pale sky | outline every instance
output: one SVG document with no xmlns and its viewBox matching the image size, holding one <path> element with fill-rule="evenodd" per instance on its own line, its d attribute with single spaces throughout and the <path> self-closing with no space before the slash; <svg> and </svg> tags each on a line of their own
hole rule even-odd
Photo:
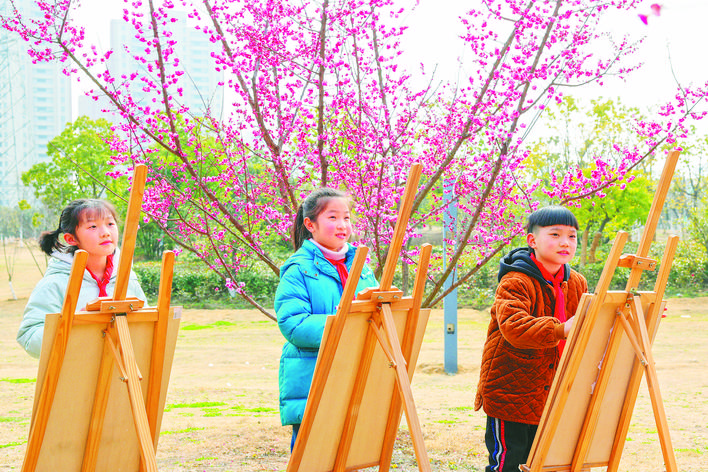
<svg viewBox="0 0 708 472">
<path fill-rule="evenodd" d="M 637 38 L 645 35 L 646 39 L 638 55 L 638 60 L 644 63 L 642 69 L 633 73 L 627 81 L 623 82 L 618 79 L 608 79 L 603 89 L 587 87 L 572 90 L 572 95 L 593 97 L 602 96 L 609 97 L 620 96 L 626 105 L 647 106 L 664 102 L 675 93 L 675 84 L 669 64 L 669 53 L 675 74 L 683 85 L 708 82 L 708 63 L 706 59 L 708 48 L 708 0 L 687 0 L 659 1 L 662 7 L 660 16 L 650 16 L 648 25 L 644 25 L 638 17 L 638 13 L 648 13 L 655 0 L 644 2 L 633 12 L 613 13 L 605 16 L 608 29 L 617 35 L 626 32 Z M 458 36 L 464 31 L 457 18 L 472 2 L 468 0 L 419 0 L 419 5 L 411 12 L 407 13 L 402 22 L 409 27 L 403 45 L 405 65 L 415 74 L 419 69 L 418 64 L 424 62 L 426 71 L 432 71 L 437 65 L 437 76 L 442 79 L 454 81 L 461 72 L 464 77 L 465 67 L 475 66 Z M 79 17 L 87 28 L 87 41 L 98 39 L 101 47 L 108 48 L 110 19 L 120 17 L 124 3 L 118 0 L 83 2 L 79 10 Z M 405 3 L 413 4 L 413 0 L 406 0 Z"/>
<path fill-rule="evenodd" d="M 669 61 L 669 53 L 675 74 L 682 84 L 696 83 L 705 84 L 708 80 L 708 26 L 708 0 L 679 0 L 659 2 L 662 6 L 660 16 L 651 16 L 645 26 L 639 18 L 638 13 L 648 13 L 654 1 L 644 1 L 636 11 L 606 14 L 603 23 L 616 37 L 625 32 L 636 38 L 647 36 L 636 57 L 645 65 L 624 82 L 617 79 L 608 79 L 602 89 L 591 87 L 573 90 L 572 95 L 605 96 L 620 96 L 625 104 L 643 106 L 661 103 L 674 94 L 675 82 L 672 76 Z M 424 62 L 428 72 L 437 66 L 438 75 L 454 80 L 460 71 L 459 64 L 461 59 L 463 76 L 465 64 L 472 63 L 469 53 L 464 50 L 459 35 L 464 31 L 455 18 L 463 13 L 470 4 L 470 0 L 420 0 L 419 6 L 405 18 L 405 22 L 409 27 L 405 41 L 405 59 L 412 64 Z"/>
</svg>

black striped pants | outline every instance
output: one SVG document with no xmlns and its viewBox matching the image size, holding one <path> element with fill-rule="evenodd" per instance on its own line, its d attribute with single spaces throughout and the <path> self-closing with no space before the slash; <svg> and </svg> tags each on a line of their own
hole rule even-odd
<svg viewBox="0 0 708 472">
<path fill-rule="evenodd" d="M 526 463 L 538 426 L 496 419 L 488 416 L 485 435 L 485 441 L 489 454 L 489 465 L 485 468 L 485 472 L 519 472 L 519 465 Z"/>
</svg>

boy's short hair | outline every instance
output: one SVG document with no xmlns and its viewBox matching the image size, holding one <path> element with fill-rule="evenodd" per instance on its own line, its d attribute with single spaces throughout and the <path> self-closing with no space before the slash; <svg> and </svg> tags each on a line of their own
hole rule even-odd
<svg viewBox="0 0 708 472">
<path fill-rule="evenodd" d="M 578 222 L 575 216 L 568 208 L 557 205 L 551 205 L 539 209 L 529 215 L 527 222 L 527 233 L 529 234 L 534 232 L 537 228 L 558 225 L 571 226 L 578 230 L 579 226 Z"/>
</svg>

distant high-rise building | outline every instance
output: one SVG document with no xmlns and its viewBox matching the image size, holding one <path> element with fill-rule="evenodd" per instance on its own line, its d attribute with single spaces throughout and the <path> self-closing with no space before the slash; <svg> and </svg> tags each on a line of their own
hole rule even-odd
<svg viewBox="0 0 708 472">
<path fill-rule="evenodd" d="M 28 44 L 17 35 L 0 28 L 0 206 L 13 206 L 23 199 L 33 200 L 32 190 L 22 186 L 21 175 L 35 163 L 47 161 L 47 143 L 61 133 L 72 116 L 71 79 L 63 73 L 61 63 L 45 63 L 33 64 L 27 52 Z M 172 97 L 180 104 L 188 106 L 190 114 L 203 115 L 208 108 L 212 116 L 219 116 L 223 109 L 223 87 L 219 85 L 223 78 L 223 72 L 216 72 L 211 54 L 214 47 L 205 35 L 188 24 L 186 12 L 176 12 L 177 22 L 171 24 L 172 39 L 176 41 L 175 52 L 180 61 L 178 68 L 184 72 L 180 86 L 183 90 L 182 96 Z M 111 20 L 110 45 L 114 52 L 109 60 L 108 67 L 114 77 L 136 73 L 140 76 L 151 75 L 143 65 L 133 59 L 125 50 L 124 45 L 132 51 L 143 51 L 146 45 L 136 40 L 134 27 L 122 20 Z M 78 102 L 78 114 L 96 118 L 111 119 L 110 115 L 102 114 L 100 109 L 111 108 L 107 99 L 94 100 L 80 95 Z M 16 0 L 16 4 L 25 18 L 39 14 L 34 0 Z M 132 90 L 134 100 L 141 102 L 153 99 L 135 86 Z M 12 7 L 8 0 L 0 0 L 0 13 L 10 16 Z"/>
<path fill-rule="evenodd" d="M 62 65 L 58 63 L 43 63 L 33 64 L 27 53 L 28 44 L 15 34 L 0 28 L 0 206 L 13 206 L 23 199 L 33 200 L 32 191 L 21 184 L 21 174 L 36 163 L 48 160 L 47 143 L 62 131 L 71 118 L 71 88 L 69 78 L 62 73 Z M 15 4 L 23 11 L 25 17 L 38 15 L 35 3 L 30 0 L 21 0 Z M 0 12 L 5 15 L 10 14 L 10 2 L 3 0 L 0 4 Z"/>
<path fill-rule="evenodd" d="M 204 115 L 208 109 L 212 116 L 220 116 L 223 109 L 223 87 L 218 84 L 223 81 L 223 72 L 215 70 L 214 61 L 210 56 L 215 47 L 202 32 L 188 25 L 186 13 L 178 11 L 174 13 L 178 21 L 170 24 L 171 39 L 176 42 L 175 56 L 179 58 L 178 68 L 184 72 L 179 85 L 182 89 L 182 96 L 177 96 L 175 85 L 170 89 L 173 98 L 178 104 L 187 106 L 191 115 Z M 131 91 L 132 98 L 136 103 L 158 109 L 163 108 L 159 102 L 151 103 L 154 98 L 158 97 L 154 91 L 148 94 L 140 90 L 140 77 L 149 77 L 156 81 L 159 74 L 157 70 L 148 71 L 146 66 L 132 58 L 133 54 L 144 54 L 147 45 L 137 39 L 134 26 L 121 19 L 113 19 L 110 25 L 110 43 L 113 53 L 108 62 L 108 68 L 111 74 L 117 81 L 122 81 L 122 77 L 137 73 L 139 77 L 134 81 Z M 79 112 L 95 119 L 97 110 L 114 108 L 105 100 L 100 98 L 99 102 L 79 100 Z M 173 72 L 174 68 L 168 63 L 168 72 Z"/>
</svg>

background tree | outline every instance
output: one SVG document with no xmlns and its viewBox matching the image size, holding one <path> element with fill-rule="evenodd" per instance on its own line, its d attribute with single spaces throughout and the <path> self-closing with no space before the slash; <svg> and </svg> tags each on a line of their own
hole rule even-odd
<svg viewBox="0 0 708 472">
<path fill-rule="evenodd" d="M 596 252 L 600 244 L 609 237 L 613 237 L 620 230 L 629 230 L 641 225 L 645 222 L 648 215 L 656 186 L 656 182 L 649 179 L 642 174 L 625 186 L 616 186 L 605 189 L 603 198 L 583 201 L 579 208 L 573 210 L 581 225 L 581 240 L 580 265 L 597 262 Z"/>
<path fill-rule="evenodd" d="M 703 247 L 708 255 L 708 198 L 704 198 L 701 206 L 692 209 L 690 223 L 690 232 L 692 239 Z"/>
<path fill-rule="evenodd" d="M 10 207 L 0 206 L 0 238 L 4 239 L 9 238 L 24 238 L 38 236 L 35 223 L 38 223 L 37 218 L 33 219 L 33 215 L 26 202 L 22 201 L 16 207 Z"/>
<path fill-rule="evenodd" d="M 48 208 L 58 215 L 64 207 L 66 203 L 77 198 L 103 198 L 115 200 L 117 195 L 124 199 L 128 186 L 124 179 L 105 179 L 106 174 L 114 168 L 111 164 L 113 152 L 108 144 L 113 134 L 110 123 L 104 119 L 92 120 L 85 116 L 81 116 L 75 121 L 67 125 L 60 135 L 52 139 L 47 145 L 47 151 L 50 161 L 38 163 L 22 174 L 23 185 L 33 188 L 35 196 Z"/>
<path fill-rule="evenodd" d="M 706 159 L 708 152 L 708 136 L 692 127 L 691 134 L 695 138 L 681 141 L 680 146 L 687 157 L 677 168 L 677 174 L 669 191 L 666 204 L 663 211 L 664 229 L 679 232 L 683 238 L 691 236 L 699 236 L 701 232 L 698 228 L 702 227 L 701 218 L 705 210 L 706 201 L 708 197 L 708 166 Z"/>
<path fill-rule="evenodd" d="M 623 162 L 623 149 L 642 139 L 635 129 L 636 120 L 646 121 L 646 113 L 636 107 L 625 107 L 620 101 L 600 98 L 584 102 L 567 95 L 557 104 L 549 108 L 543 122 L 544 137 L 539 138 L 532 143 L 528 161 L 530 174 L 543 182 L 535 197 L 543 201 L 546 197 L 544 191 L 555 177 L 557 169 L 575 168 L 588 179 L 605 171 L 606 167 L 615 168 Z M 574 211 L 581 225 L 580 255 L 580 266 L 595 262 L 597 248 L 606 234 L 612 235 L 620 229 L 626 230 L 644 222 L 650 208 L 655 184 L 651 177 L 652 159 L 638 161 L 633 173 L 616 186 L 609 186 L 596 194 L 599 198 L 576 200 L 568 199 L 575 207 Z"/>
<path fill-rule="evenodd" d="M 40 273 L 43 273 L 43 269 L 27 243 L 26 238 L 38 235 L 36 222 L 38 217 L 42 218 L 43 214 L 34 214 L 26 201 L 21 200 L 16 207 L 8 207 L 0 206 L 0 243 L 2 247 L 3 260 L 9 288 L 13 299 L 17 299 L 12 283 L 14 275 L 15 264 L 18 258 L 18 253 L 22 245 L 26 245 Z"/>
<path fill-rule="evenodd" d="M 699 138 L 682 144 L 686 151 L 691 157 L 680 169 L 680 175 L 670 191 L 672 215 L 679 215 L 684 222 L 688 219 L 688 233 L 693 240 L 706 250 L 708 256 L 708 166 L 706 160 L 708 153 L 708 135 L 704 135 Z"/>
<path fill-rule="evenodd" d="M 584 101 L 571 96 L 565 96 L 556 103 L 549 106 L 541 120 L 542 125 L 538 131 L 539 136 L 529 145 L 531 152 L 527 162 L 535 178 L 542 179 L 542 189 L 551 185 L 554 173 L 559 169 L 579 168 L 587 171 L 593 167 L 598 159 L 608 163 L 614 167 L 623 161 L 625 149 L 642 141 L 647 148 L 654 145 L 653 139 L 637 131 L 637 122 L 647 122 L 647 112 L 635 106 L 626 106 L 618 99 L 606 99 L 601 97 Z M 652 154 L 649 158 L 637 161 L 635 167 L 647 174 L 651 179 Z"/>
<path fill-rule="evenodd" d="M 72 123 L 68 123 L 62 133 L 51 140 L 47 146 L 51 161 L 38 163 L 22 174 L 22 180 L 25 185 L 34 189 L 34 194 L 50 212 L 46 215 L 35 209 L 33 226 L 41 230 L 53 229 L 57 223 L 61 210 L 71 201 L 78 198 L 100 198 L 110 200 L 114 205 L 119 215 L 123 215 L 127 206 L 128 182 L 124 179 L 105 178 L 115 170 L 112 164 L 114 153 L 108 143 L 115 139 L 111 124 L 105 119 L 92 120 L 84 115 Z M 146 222 L 141 226 L 136 247 L 136 257 L 154 260 L 159 259 L 163 248 L 160 226 Z"/>
<path fill-rule="evenodd" d="M 45 15 L 39 20 L 28 19 L 19 12 L 0 19 L 3 26 L 29 41 L 29 53 L 35 61 L 62 60 L 67 74 L 86 77 L 94 87 L 89 96 L 106 96 L 121 121 L 112 144 L 116 176 L 125 174 L 134 163 L 147 162 L 151 171 L 143 209 L 182 246 L 195 254 L 256 307 L 269 314 L 235 283 L 237 272 L 253 260 L 277 272 L 282 259 L 269 242 L 287 240 L 294 211 L 304 195 L 319 185 L 339 186 L 352 194 L 361 243 L 371 246 L 372 262 L 380 272 L 396 219 L 396 208 L 410 163 L 423 162 L 426 171 L 413 206 L 408 236 L 416 236 L 425 225 L 438 225 L 445 206 L 438 196 L 445 179 L 454 182 L 461 213 L 453 251 L 436 257 L 447 259 L 446 270 L 434 268 L 425 306 L 435 305 L 445 293 L 443 283 L 456 269 L 459 280 L 450 289 L 470 281 L 481 267 L 522 230 L 524 215 L 540 204 L 533 195 L 543 184 L 524 176 L 530 151 L 523 145 L 528 133 L 549 104 L 561 100 L 565 89 L 600 80 L 608 73 L 630 74 L 633 68 L 623 61 L 634 52 L 633 38 L 621 37 L 600 53 L 596 43 L 604 38 L 598 21 L 609 9 L 632 10 L 638 1 L 563 0 L 485 0 L 475 4 L 460 20 L 467 30 L 462 37 L 477 66 L 460 83 L 417 88 L 397 59 L 401 52 L 400 4 L 391 0 L 344 0 L 257 2 L 221 1 L 181 2 L 193 24 L 214 44 L 213 67 L 225 71 L 224 85 L 232 99 L 225 117 L 190 113 L 181 101 L 182 85 L 188 77 L 176 54 L 174 2 L 148 0 L 125 7 L 123 20 L 133 26 L 142 47 L 128 52 L 135 61 L 135 73 L 115 77 L 105 66 L 112 52 L 85 43 L 83 29 L 71 19 L 78 4 L 70 0 L 37 3 Z M 685 89 L 657 115 L 634 124 L 640 138 L 625 146 L 617 144 L 618 161 L 595 160 L 595 170 L 586 176 L 577 165 L 555 172 L 543 188 L 546 199 L 563 202 L 580 201 L 620 182 L 661 145 L 685 135 L 685 119 L 703 117 L 705 89 Z M 170 160 L 153 159 L 158 149 L 173 156 Z"/>
</svg>

